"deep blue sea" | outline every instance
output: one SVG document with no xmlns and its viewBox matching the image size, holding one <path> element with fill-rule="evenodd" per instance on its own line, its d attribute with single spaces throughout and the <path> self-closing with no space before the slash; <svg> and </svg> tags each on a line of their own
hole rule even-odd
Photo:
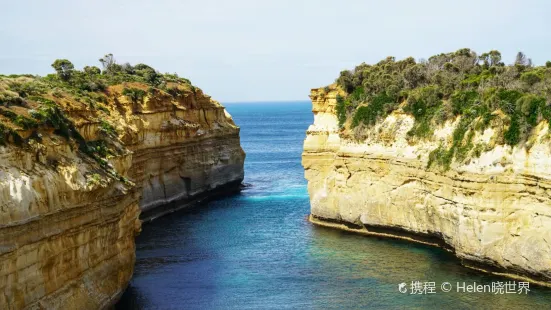
<svg viewBox="0 0 551 310">
<path fill-rule="evenodd" d="M 485 275 L 462 267 L 454 256 L 440 249 L 401 241 L 361 236 L 325 228 L 316 227 L 308 222 L 309 200 L 300 157 L 306 130 L 313 120 L 310 102 L 265 102 L 224 104 L 241 129 L 241 143 L 247 155 L 245 166 L 245 182 L 251 185 L 239 194 L 207 203 L 190 210 L 176 212 L 145 225 L 137 241 L 137 258 L 134 276 L 128 289 L 118 305 L 117 309 L 361 309 L 369 308 L 392 309 L 505 309 L 551 308 L 551 290 L 531 286 L 528 294 L 459 293 L 455 291 L 457 282 L 469 284 L 490 284 L 507 279 Z M 435 282 L 437 290 L 434 294 L 410 294 L 411 281 Z M 446 293 L 439 288 L 444 281 L 453 284 L 453 291 Z M 403 294 L 398 291 L 398 283 L 407 283 L 408 292 Z"/>
</svg>

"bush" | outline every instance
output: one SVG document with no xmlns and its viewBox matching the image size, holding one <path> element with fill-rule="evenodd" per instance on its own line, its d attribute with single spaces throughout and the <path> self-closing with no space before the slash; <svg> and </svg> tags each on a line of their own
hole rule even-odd
<svg viewBox="0 0 551 310">
<path fill-rule="evenodd" d="M 103 120 L 101 120 L 100 125 L 100 130 L 105 133 L 109 135 L 116 135 L 116 130 L 114 126 L 113 126 L 109 123 Z"/>
<path fill-rule="evenodd" d="M 100 175 L 96 173 L 92 174 L 87 176 L 87 185 L 90 186 L 96 186 L 100 185 L 102 180 Z"/>
<path fill-rule="evenodd" d="M 38 123 L 34 120 L 23 116 L 22 115 L 18 115 L 13 122 L 13 123 L 22 128 L 25 130 L 34 129 L 38 127 Z"/>
<path fill-rule="evenodd" d="M 122 92 L 123 95 L 127 97 L 134 103 L 136 103 L 143 100 L 143 99 L 146 94 L 147 93 L 143 90 L 135 88 L 124 88 Z"/>
<path fill-rule="evenodd" d="M 23 103 L 23 99 L 16 94 L 11 92 L 1 92 L 0 95 L 0 105 L 6 106 L 7 107 L 11 105 L 22 105 Z"/>
<path fill-rule="evenodd" d="M 32 117 L 42 122 L 41 123 L 54 128 L 54 133 L 55 133 L 67 139 L 71 139 L 71 134 L 72 132 L 76 133 L 76 130 L 71 130 L 74 126 L 71 121 L 67 119 L 63 113 L 55 103 L 52 105 L 51 103 L 47 103 L 37 111 L 33 111 L 30 113 Z"/>
<path fill-rule="evenodd" d="M 336 114 L 337 114 L 338 122 L 339 127 L 343 127 L 344 124 L 346 120 L 346 109 L 347 105 L 344 99 L 341 95 L 337 95 Z"/>
<path fill-rule="evenodd" d="M 499 100 L 499 108 L 504 112 L 510 115 L 514 114 L 516 110 L 516 103 L 523 95 L 524 94 L 516 90 L 512 90 L 502 89 L 498 91 L 497 92 L 497 97 Z"/>
<path fill-rule="evenodd" d="M 526 121 L 532 128 L 537 125 L 540 112 L 541 109 L 542 113 L 544 108 L 545 110 L 546 102 L 545 98 L 533 95 L 525 95 L 518 100 L 517 103 L 518 108 Z"/>
<path fill-rule="evenodd" d="M 536 72 L 529 71 L 531 72 L 526 72 L 522 73 L 520 79 L 525 83 L 531 86 L 541 81 L 542 80 L 542 76 L 541 78 Z"/>
<path fill-rule="evenodd" d="M 54 62 L 51 66 L 55 69 L 59 78 L 64 81 L 68 81 L 71 77 L 74 70 L 74 66 L 69 60 L 65 59 L 58 59 L 54 61 Z"/>
<path fill-rule="evenodd" d="M 10 84 L 10 90 L 11 90 L 19 94 L 20 97 L 25 98 L 31 96 L 35 96 L 45 94 L 47 89 L 45 85 L 36 81 L 33 81 L 29 82 L 23 82 L 25 83 L 14 82 Z"/>
<path fill-rule="evenodd" d="M 433 150 L 429 155 L 428 163 L 427 164 L 427 168 L 429 168 L 436 164 L 437 165 L 443 167 L 446 171 L 450 167 L 453 157 L 453 152 L 448 151 L 444 146 L 440 145 L 437 149 Z"/>
<path fill-rule="evenodd" d="M 88 75 L 92 75 L 92 76 L 101 74 L 101 69 L 95 66 L 85 66 L 83 69 L 84 73 L 86 73 Z"/>
<path fill-rule="evenodd" d="M 473 90 L 469 91 L 455 91 L 451 97 L 451 102 L 453 110 L 454 115 L 459 115 L 464 113 L 473 107 L 479 100 L 479 93 Z"/>
<path fill-rule="evenodd" d="M 442 102 L 442 95 L 436 86 L 432 85 L 417 89 L 411 93 L 407 100 L 406 110 L 414 115 L 416 119 L 421 118 L 429 114 L 431 110 L 435 110 L 433 108 L 440 106 Z"/>
<path fill-rule="evenodd" d="M 367 106 L 362 106 L 358 107 L 354 115 L 352 122 L 352 127 L 355 127 L 362 123 L 368 126 L 374 125 L 381 116 L 385 116 L 385 105 L 390 104 L 395 101 L 385 93 L 381 93 L 371 99 Z M 355 96 L 361 96 L 363 92 L 357 92 Z"/>
<path fill-rule="evenodd" d="M 520 141 L 520 123 L 519 118 L 517 114 L 513 114 L 512 118 L 511 119 L 511 123 L 507 131 L 505 132 L 504 137 L 506 143 L 512 146 L 517 145 Z"/>
<path fill-rule="evenodd" d="M 103 159 L 114 155 L 113 151 L 108 147 L 106 142 L 103 140 L 96 140 L 98 141 L 93 141 L 87 142 L 87 147 L 90 154 L 98 156 Z"/>
</svg>

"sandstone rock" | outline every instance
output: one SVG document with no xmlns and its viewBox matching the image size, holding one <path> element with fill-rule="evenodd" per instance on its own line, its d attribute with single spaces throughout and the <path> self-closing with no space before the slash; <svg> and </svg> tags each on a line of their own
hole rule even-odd
<svg viewBox="0 0 551 310">
<path fill-rule="evenodd" d="M 318 224 L 365 233 L 397 237 L 443 246 L 454 252 L 465 265 L 518 278 L 525 278 L 551 287 L 551 149 L 547 122 L 538 126 L 529 151 L 523 145 L 513 148 L 495 143 L 497 132 L 501 129 L 497 123 L 473 140 L 490 145 L 480 155 L 464 162 L 453 163 L 448 171 L 427 167 L 430 152 L 443 143 L 448 143 L 458 120 L 449 122 L 435 130 L 434 136 L 428 140 L 411 142 L 406 135 L 413 124 L 414 119 L 398 110 L 389 115 L 384 121 L 370 129 L 365 140 L 357 141 L 348 132 L 339 132 L 335 110 L 337 90 L 333 87 L 330 91 L 315 88 L 311 94 L 315 123 L 308 128 L 302 160 L 311 201 L 311 220 Z"/>
<path fill-rule="evenodd" d="M 105 140 L 115 151 L 104 166 L 82 152 L 76 144 L 52 133 L 48 128 L 40 128 L 41 142 L 31 140 L 25 148 L 12 145 L 0 146 L 0 309 L 99 309 L 109 307 L 115 303 L 126 287 L 132 275 L 135 258 L 134 238 L 141 226 L 139 219 L 140 209 L 153 212 L 159 206 L 180 199 L 191 199 L 230 184 L 236 188 L 243 178 L 243 164 L 245 155 L 239 144 L 239 129 L 222 106 L 202 93 L 200 89 L 184 90 L 177 98 L 161 91 L 147 95 L 142 102 L 132 102 L 120 93 L 123 87 L 147 88 L 139 83 L 121 86 L 113 86 L 108 89 L 108 101 L 105 105 L 109 113 L 102 120 L 112 125 L 117 131 L 107 137 L 93 111 L 85 105 L 65 99 L 61 107 L 86 141 Z"/>
</svg>

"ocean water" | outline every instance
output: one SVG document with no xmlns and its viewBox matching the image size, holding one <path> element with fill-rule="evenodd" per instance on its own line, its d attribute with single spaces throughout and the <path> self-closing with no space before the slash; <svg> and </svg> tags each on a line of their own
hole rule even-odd
<svg viewBox="0 0 551 310">
<path fill-rule="evenodd" d="M 453 255 L 437 248 L 395 240 L 361 236 L 326 228 L 316 227 L 308 222 L 309 201 L 300 158 L 305 131 L 313 119 L 310 102 L 291 102 L 265 103 L 224 104 L 241 128 L 241 143 L 247 155 L 245 167 L 245 182 L 251 185 L 240 194 L 210 202 L 193 209 L 179 211 L 143 226 L 143 231 L 137 239 L 137 260 L 133 279 L 117 308 L 122 309 L 354 309 L 363 308 L 398 309 L 504 309 L 551 308 L 551 289 L 530 286 L 528 294 L 504 294 L 456 292 L 457 284 L 489 284 L 510 280 L 487 275 L 462 267 Z M 411 281 L 435 282 L 435 293 L 411 294 Z M 452 292 L 443 292 L 440 287 L 444 281 L 452 284 Z M 397 286 L 406 282 L 407 293 L 400 293 Z"/>
</svg>

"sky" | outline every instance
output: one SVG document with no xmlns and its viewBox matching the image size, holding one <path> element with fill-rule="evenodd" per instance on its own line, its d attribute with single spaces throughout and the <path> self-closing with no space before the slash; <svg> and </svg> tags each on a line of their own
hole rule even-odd
<svg viewBox="0 0 551 310">
<path fill-rule="evenodd" d="M 162 72 L 176 73 L 189 79 L 215 99 L 223 102 L 307 100 L 310 89 L 333 83 L 341 70 L 350 69 L 363 62 L 374 63 L 388 56 L 422 58 L 467 47 L 481 53 L 494 49 L 500 50 L 506 63 L 513 62 L 516 53 L 523 50 L 538 66 L 551 58 L 551 2 L 544 0 L 465 0 L 457 1 L 435 0 L 342 0 L 338 1 L 318 0 L 194 0 L 93 0 L 0 0 L 0 74 L 27 73 L 43 75 L 54 72 L 51 63 L 58 58 L 70 59 L 78 69 L 88 65 L 99 65 L 98 59 L 111 52 L 119 63 L 146 63 Z"/>
</svg>

